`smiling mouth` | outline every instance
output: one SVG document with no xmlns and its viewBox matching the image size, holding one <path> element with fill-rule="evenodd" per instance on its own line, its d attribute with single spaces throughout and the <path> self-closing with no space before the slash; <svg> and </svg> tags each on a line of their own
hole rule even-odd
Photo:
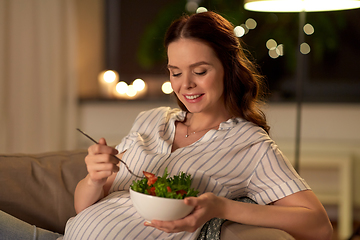
<svg viewBox="0 0 360 240">
<path fill-rule="evenodd" d="M 192 100 L 198 98 L 204 94 L 199 94 L 197 95 L 188 95 L 184 97 L 187 99 Z"/>
</svg>

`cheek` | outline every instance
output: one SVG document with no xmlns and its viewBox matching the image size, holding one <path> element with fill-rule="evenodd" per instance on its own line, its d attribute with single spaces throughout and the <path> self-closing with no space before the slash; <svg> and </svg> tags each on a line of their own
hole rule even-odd
<svg viewBox="0 0 360 240">
<path fill-rule="evenodd" d="M 176 81 L 174 81 L 170 80 L 171 86 L 174 92 L 176 93 L 178 91 L 179 85 Z"/>
<path fill-rule="evenodd" d="M 220 74 L 218 77 L 217 86 L 218 86 L 218 90 L 221 91 L 221 95 L 223 93 L 224 89 L 224 74 Z"/>
<path fill-rule="evenodd" d="M 221 95 L 223 91 L 224 86 L 223 85 L 223 79 L 221 75 L 217 75 L 212 77 L 211 78 L 204 81 L 204 85 L 206 85 L 206 88 L 211 89 L 216 92 L 220 94 Z"/>
</svg>

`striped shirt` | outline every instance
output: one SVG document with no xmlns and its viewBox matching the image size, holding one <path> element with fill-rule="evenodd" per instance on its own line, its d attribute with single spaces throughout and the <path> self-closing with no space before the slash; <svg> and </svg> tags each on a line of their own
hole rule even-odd
<svg viewBox="0 0 360 240">
<path fill-rule="evenodd" d="M 299 191 L 310 189 L 306 182 L 297 174 L 289 162 L 283 155 L 274 142 L 263 129 L 256 125 L 240 118 L 233 118 L 221 123 L 217 130 L 209 130 L 202 138 L 190 145 L 171 152 L 172 145 L 175 134 L 175 121 L 183 121 L 186 115 L 184 111 L 164 107 L 140 113 L 136 119 L 130 132 L 116 148 L 121 152 L 126 151 L 122 159 L 126 162 L 134 173 L 141 175 L 143 171 L 151 172 L 157 175 L 162 175 L 166 167 L 170 175 L 175 175 L 182 171 L 191 174 L 193 178 L 192 187 L 198 189 L 200 193 L 211 192 L 217 195 L 231 199 L 243 196 L 247 196 L 260 204 L 267 204 Z M 193 233 L 184 232 L 169 234 L 153 228 L 143 226 L 144 220 L 135 210 L 130 199 L 128 189 L 134 179 L 123 166 L 117 174 L 108 196 L 97 203 L 89 207 L 67 222 L 64 239 L 197 239 L 200 229 Z"/>
</svg>

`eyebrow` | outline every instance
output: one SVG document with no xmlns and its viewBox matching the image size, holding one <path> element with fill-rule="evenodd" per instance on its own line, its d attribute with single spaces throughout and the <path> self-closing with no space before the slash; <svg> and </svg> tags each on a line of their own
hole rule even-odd
<svg viewBox="0 0 360 240">
<path fill-rule="evenodd" d="M 211 65 L 210 63 L 203 61 L 199 61 L 201 62 L 197 62 L 190 65 L 190 68 L 196 67 L 202 65 Z M 178 69 L 178 67 L 170 65 L 169 63 L 167 66 L 167 67 L 171 69 L 171 68 L 174 69 Z"/>
</svg>

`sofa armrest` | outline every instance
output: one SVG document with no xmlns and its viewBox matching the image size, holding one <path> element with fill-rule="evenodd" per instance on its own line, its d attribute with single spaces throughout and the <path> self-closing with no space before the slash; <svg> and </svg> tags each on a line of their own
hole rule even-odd
<svg viewBox="0 0 360 240">
<path fill-rule="evenodd" d="M 84 160 L 87 150 L 76 150 L 74 151 L 64 151 L 39 154 L 0 154 L 0 210 L 5 212 L 31 224 L 56 232 L 63 233 L 66 222 L 70 217 L 75 216 L 75 211 L 73 205 L 74 191 L 77 184 L 80 180 L 86 176 L 87 172 Z"/>
<path fill-rule="evenodd" d="M 277 229 L 261 227 L 255 226 L 245 225 L 237 223 L 230 221 L 226 221 L 222 226 L 220 238 L 222 240 L 296 240 L 292 236 L 284 231 Z"/>
</svg>

